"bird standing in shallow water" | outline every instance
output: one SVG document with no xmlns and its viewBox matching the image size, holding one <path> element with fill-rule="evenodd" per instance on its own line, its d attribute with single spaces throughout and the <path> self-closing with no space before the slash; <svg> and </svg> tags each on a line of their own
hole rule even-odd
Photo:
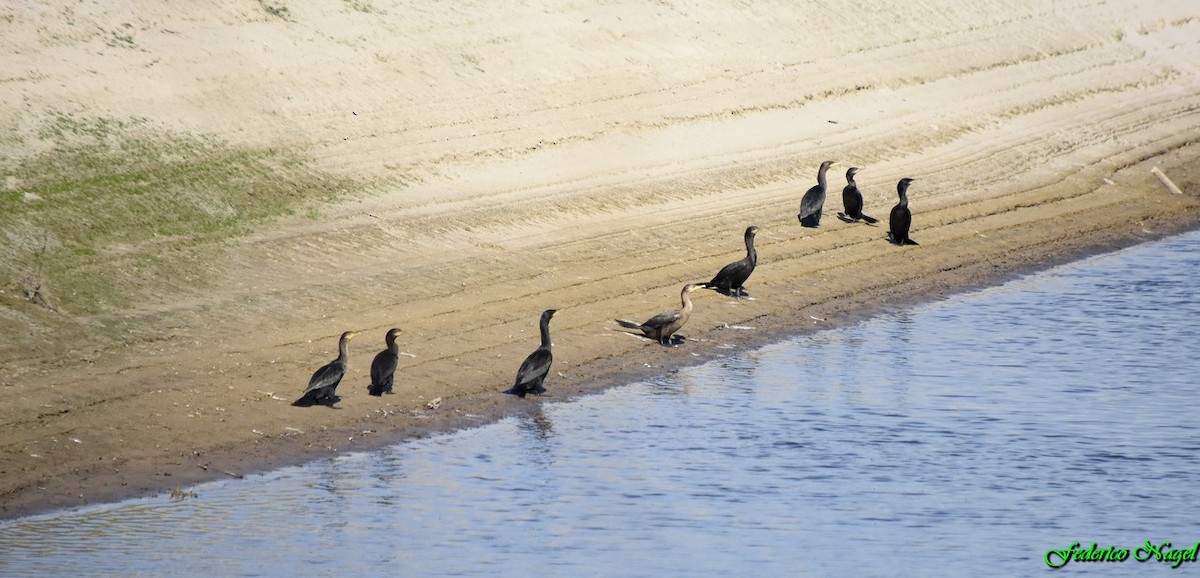
<svg viewBox="0 0 1200 578">
<path fill-rule="evenodd" d="M 345 373 L 348 359 L 348 353 L 347 349 L 349 340 L 356 336 L 358 332 L 348 331 L 342 334 L 339 339 L 339 354 L 336 359 L 318 369 L 312 376 L 306 389 L 301 398 L 293 402 L 292 406 L 306 407 L 318 404 L 332 406 L 341 399 L 335 395 L 336 389 Z"/>
<path fill-rule="evenodd" d="M 846 175 L 847 184 L 843 190 L 842 195 L 845 212 L 838 214 L 839 219 L 849 223 L 853 223 L 861 220 L 869 224 L 875 224 L 879 220 L 863 213 L 864 202 L 862 193 L 858 188 L 855 179 L 856 174 L 860 169 L 856 167 L 852 167 L 847 170 Z"/>
<path fill-rule="evenodd" d="M 827 189 L 827 171 L 836 161 L 828 160 L 821 163 L 818 173 L 818 184 L 812 187 L 803 195 L 800 207 L 800 211 L 797 216 L 802 226 L 807 227 L 818 227 L 820 222 Z"/>
<path fill-rule="evenodd" d="M 911 212 L 908 206 L 907 190 L 914 179 L 905 177 L 899 181 L 897 187 L 899 201 L 897 205 L 892 208 L 889 220 L 889 237 L 891 242 L 898 245 L 919 245 L 916 241 L 909 237 L 912 218 Z"/>
<path fill-rule="evenodd" d="M 657 340 L 661 345 L 667 345 L 673 336 L 688 320 L 693 308 L 689 293 L 703 286 L 699 284 L 686 284 L 681 291 L 681 309 L 660 313 L 641 324 L 621 319 L 614 320 L 623 327 L 641 331 L 645 337 Z"/>
<path fill-rule="evenodd" d="M 371 382 L 368 388 L 368 393 L 373 396 L 380 396 L 384 393 L 393 393 L 394 372 L 397 368 L 399 351 L 396 342 L 397 335 L 402 331 L 398 328 L 392 328 L 385 335 L 386 349 L 378 353 L 373 360 L 371 366 Z"/>
<path fill-rule="evenodd" d="M 539 324 L 541 339 L 541 345 L 525 359 L 519 369 L 513 386 L 502 393 L 511 394 L 523 398 L 528 394 L 543 395 L 546 391 L 543 383 L 548 373 L 552 363 L 552 345 L 549 330 L 549 322 L 557 310 L 550 309 L 544 311 L 541 315 Z"/>
<path fill-rule="evenodd" d="M 756 267 L 757 253 L 754 246 L 755 236 L 760 229 L 756 226 L 750 226 L 745 230 L 744 239 L 747 253 L 745 258 L 729 264 L 722 268 L 712 280 L 705 285 L 706 288 L 713 289 L 723 294 L 739 298 L 745 295 L 743 286 Z"/>
</svg>

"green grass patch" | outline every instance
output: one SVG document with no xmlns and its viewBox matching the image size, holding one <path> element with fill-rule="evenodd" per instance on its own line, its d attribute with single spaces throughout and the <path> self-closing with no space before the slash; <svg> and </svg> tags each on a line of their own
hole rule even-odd
<svg viewBox="0 0 1200 578">
<path fill-rule="evenodd" d="M 217 258 L 227 243 L 265 221 L 283 215 L 309 212 L 316 205 L 334 200 L 361 188 L 357 182 L 311 170 L 299 154 L 286 150 L 237 147 L 215 139 L 170 131 L 141 119 L 90 118 L 59 114 L 46 119 L 38 135 L 50 148 L 29 158 L 0 160 L 0 283 L 17 294 L 36 276 L 56 309 L 84 316 L 121 309 L 154 297 L 204 287 L 203 266 Z"/>
</svg>

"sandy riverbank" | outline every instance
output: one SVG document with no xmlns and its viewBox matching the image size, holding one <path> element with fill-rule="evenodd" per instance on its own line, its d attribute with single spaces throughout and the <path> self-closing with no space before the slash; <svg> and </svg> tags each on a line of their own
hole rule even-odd
<svg viewBox="0 0 1200 578">
<path fill-rule="evenodd" d="M 540 402 L 498 395 L 535 343 L 539 311 L 553 306 L 556 364 L 547 385 L 558 400 L 801 332 L 828 327 L 1097 252 L 1200 226 L 1200 22 L 1184 3 L 990 2 L 853 3 L 835 7 L 622 2 L 562 8 L 553 3 L 440 7 L 366 0 L 331 4 L 250 0 L 162 12 L 155 5 L 102 8 L 66 3 L 0 10 L 0 36 L 10 43 L 0 67 L 0 145 L 8 159 L 33 158 L 56 145 L 39 120 L 57 114 L 139 121 L 244 147 L 272 147 L 305 160 L 275 170 L 353 179 L 361 188 L 338 203 L 261 224 L 204 260 L 190 262 L 187 282 L 135 285 L 156 289 L 132 302 L 76 315 L 66 294 L 51 318 L 18 298 L 20 278 L 6 271 L 5 343 L 0 385 L 7 401 L 0 410 L 0 517 L 166 490 L 192 481 L 254 471 L 519 413 Z M 611 317 L 641 318 L 677 305 L 680 285 L 705 279 L 742 254 L 741 233 L 759 224 L 760 267 L 748 283 L 754 302 L 699 293 L 685 346 L 664 349 L 612 330 Z M 838 222 L 842 172 L 858 165 L 868 213 L 886 219 L 900 176 L 918 177 L 910 192 L 918 247 L 892 247 L 881 228 Z M 338 409 L 290 407 L 313 370 L 336 355 L 336 336 L 359 328 Z M 403 328 L 396 396 L 367 397 L 367 366 L 392 326 Z M 822 228 L 802 229 L 795 219 L 799 199 L 824 159 L 837 160 Z M 124 267 L 155 244 L 94 248 L 96 266 Z M 1185 191 L 1173 196 L 1149 171 L 1157 165 Z M 28 200 L 20 179 L 6 175 L 3 193 Z"/>
</svg>

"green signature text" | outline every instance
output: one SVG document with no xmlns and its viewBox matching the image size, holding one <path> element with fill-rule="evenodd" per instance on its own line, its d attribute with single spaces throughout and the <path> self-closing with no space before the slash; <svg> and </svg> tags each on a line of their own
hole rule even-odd
<svg viewBox="0 0 1200 578">
<path fill-rule="evenodd" d="M 1072 562 L 1124 562 L 1131 558 L 1138 562 L 1154 561 L 1170 564 L 1172 568 L 1178 568 L 1185 562 L 1196 562 L 1198 551 L 1200 551 L 1200 541 L 1187 548 L 1173 548 L 1171 542 L 1164 542 L 1156 544 L 1147 539 L 1144 545 L 1134 548 L 1121 548 L 1113 545 L 1103 549 L 1093 542 L 1089 548 L 1081 548 L 1081 543 L 1076 542 L 1066 549 L 1045 551 L 1044 562 L 1051 568 L 1061 568 Z"/>
</svg>

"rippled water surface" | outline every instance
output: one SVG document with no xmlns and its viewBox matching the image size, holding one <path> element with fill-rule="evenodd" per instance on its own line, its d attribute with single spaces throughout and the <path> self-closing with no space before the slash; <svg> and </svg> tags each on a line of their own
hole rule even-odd
<svg viewBox="0 0 1200 578">
<path fill-rule="evenodd" d="M 0 523 L 0 575 L 690 576 L 1016 576 L 1047 572 L 1043 554 L 1078 542 L 1134 549 L 1148 540 L 1188 546 L 1200 539 L 1200 426 L 1200 297 L 1200 234 L 1190 234 L 1060 268 L 999 287 L 783 343 L 570 403 L 546 403 L 540 416 L 407 443 L 381 452 L 350 455 L 235 482 L 202 484 L 191 499 L 151 498 Z M 1200 562 L 1178 570 L 1131 559 L 1123 563 L 1073 563 L 1058 572 L 1197 572 Z"/>
</svg>

